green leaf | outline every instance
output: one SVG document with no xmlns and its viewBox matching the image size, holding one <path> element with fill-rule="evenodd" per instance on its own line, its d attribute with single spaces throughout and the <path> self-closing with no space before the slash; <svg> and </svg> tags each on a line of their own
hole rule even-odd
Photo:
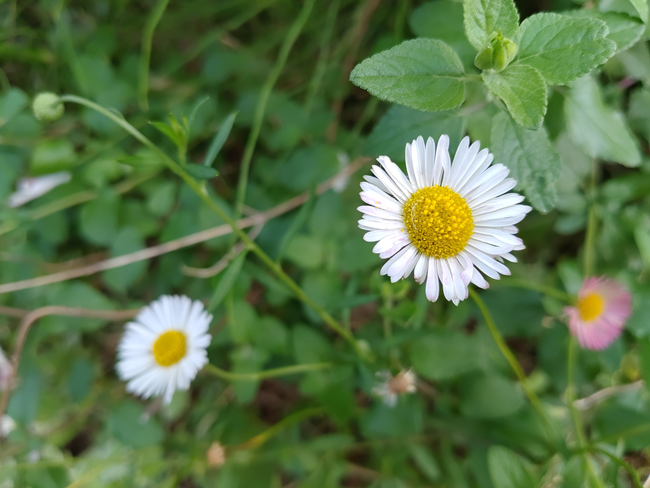
<svg viewBox="0 0 650 488">
<path fill-rule="evenodd" d="M 532 472 L 530 463 L 512 451 L 502 446 L 492 446 L 488 451 L 488 464 L 490 477 L 494 486 L 500 488 L 529 488 L 537 486 L 537 481 Z"/>
<path fill-rule="evenodd" d="M 519 48 L 518 62 L 536 68 L 549 84 L 566 84 L 587 73 L 614 55 L 616 48 L 615 42 L 606 38 L 608 31 L 607 25 L 602 20 L 577 18 L 551 13 L 540 13 L 525 19 L 520 26 L 518 42 Z"/>
<path fill-rule="evenodd" d="M 363 147 L 362 153 L 369 156 L 388 155 L 392 160 L 403 161 L 405 156 L 405 144 L 422 135 L 431 136 L 437 141 L 441 135 L 448 134 L 450 138 L 450 147 L 456 147 L 460 142 L 463 132 L 463 119 L 456 112 L 442 112 L 430 113 L 418 111 L 400 106 L 392 106 L 375 126 Z"/>
<path fill-rule="evenodd" d="M 292 340 L 294 355 L 298 363 L 303 364 L 326 362 L 331 359 L 331 345 L 327 338 L 321 333 L 308 326 L 299 325 L 293 328 Z"/>
<path fill-rule="evenodd" d="M 46 174 L 69 169 L 76 164 L 76 156 L 73 144 L 65 139 L 57 139 L 38 143 L 35 147 L 31 157 L 30 170 L 33 175 L 37 175 Z"/>
<path fill-rule="evenodd" d="M 639 15 L 641 19 L 645 23 L 647 24 L 649 11 L 648 6 L 647 0 L 629 0 L 635 8 Z"/>
<path fill-rule="evenodd" d="M 138 448 L 156 445 L 161 442 L 164 436 L 164 432 L 154 417 L 144 418 L 144 407 L 130 400 L 125 400 L 116 406 L 111 408 L 110 414 L 107 421 L 108 431 L 117 439 L 124 444 L 129 446 Z"/>
<path fill-rule="evenodd" d="M 464 21 L 467 38 L 477 51 L 480 51 L 487 46 L 490 36 L 494 33 L 500 31 L 505 38 L 512 39 L 515 37 L 519 24 L 519 16 L 515 5 L 512 0 L 464 0 Z M 440 19 L 441 23 L 446 20 Z"/>
<path fill-rule="evenodd" d="M 302 234 L 295 236 L 289 243 L 286 250 L 286 255 L 287 259 L 304 269 L 315 269 L 320 267 L 324 258 L 325 252 L 322 240 L 316 237 Z"/>
<path fill-rule="evenodd" d="M 180 136 L 171 126 L 166 123 L 154 121 L 149 123 L 169 139 L 174 145 L 178 146 L 181 142 L 179 138 Z"/>
<path fill-rule="evenodd" d="M 455 52 L 442 41 L 431 39 L 417 39 L 406 41 L 391 49 L 377 54 L 365 60 L 356 66 L 349 77 L 351 82 L 383 100 L 408 106 L 415 109 L 429 111 L 440 111 L 455 108 L 463 103 L 465 95 L 465 87 L 462 78 L 464 74 L 462 63 Z"/>
<path fill-rule="evenodd" d="M 109 270 L 104 273 L 104 281 L 113 291 L 124 292 L 145 273 L 147 266 L 147 261 L 142 261 Z M 133 227 L 126 227 L 119 232 L 112 242 L 111 253 L 112 258 L 128 254 L 144 249 L 145 244 L 139 231 Z"/>
<path fill-rule="evenodd" d="M 224 120 L 217 134 L 213 140 L 206 154 L 203 164 L 204 166 L 211 167 L 216 157 L 226 141 L 230 133 L 238 112 L 234 111 Z"/>
<path fill-rule="evenodd" d="M 643 261 L 645 267 L 650 269 L 650 231 L 648 231 L 642 223 L 638 223 L 636 227 L 634 232 L 635 240 Z"/>
<path fill-rule="evenodd" d="M 410 360 L 416 372 L 424 377 L 434 380 L 441 380 L 453 378 L 479 368 L 480 350 L 476 339 L 460 333 L 443 332 L 429 335 L 419 340 L 412 345 L 410 351 Z"/>
<path fill-rule="evenodd" d="M 429 480 L 434 482 L 440 478 L 441 472 L 437 461 L 428 448 L 419 444 L 408 443 L 407 447 L 415 463 L 422 472 Z"/>
<path fill-rule="evenodd" d="M 645 24 L 636 18 L 624 13 L 614 12 L 602 12 L 596 9 L 578 9 L 576 10 L 564 11 L 562 15 L 569 15 L 575 17 L 598 19 L 606 23 L 608 30 L 607 38 L 615 42 L 617 51 L 624 51 L 636 43 L 642 36 L 646 28 Z"/>
<path fill-rule="evenodd" d="M 523 406 L 524 402 L 521 391 L 517 388 L 513 382 L 501 376 L 491 374 L 489 375 L 475 375 L 460 384 L 460 406 L 463 413 L 466 417 L 485 419 L 503 417 L 513 414 Z"/>
<path fill-rule="evenodd" d="M 537 70 L 529 66 L 521 65 L 513 65 L 499 73 L 486 71 L 482 73 L 482 77 L 489 90 L 503 100 L 511 114 L 518 124 L 529 129 L 537 129 L 543 121 L 547 106 L 547 89 L 544 80 Z"/>
<path fill-rule="evenodd" d="M 511 175 L 518 183 L 533 206 L 541 212 L 547 212 L 555 206 L 557 198 L 555 184 L 560 173 L 561 167 L 560 157 L 552 145 L 544 128 L 534 131 L 527 130 L 515 124 L 507 114 L 501 113 L 494 117 L 491 137 L 492 141 L 492 150 L 496 161 L 504 164 L 511 170 Z"/>
<path fill-rule="evenodd" d="M 81 235 L 89 242 L 95 244 L 111 244 L 115 238 L 118 227 L 117 219 L 118 215 L 119 202 L 115 194 L 111 193 L 104 193 L 97 198 L 84 205 L 81 209 L 79 220 Z"/>
<path fill-rule="evenodd" d="M 213 312 L 222 302 L 234 284 L 246 259 L 247 250 L 245 250 L 229 264 L 221 278 L 213 294 L 207 309 L 209 312 Z"/>
<path fill-rule="evenodd" d="M 184 168 L 190 176 L 199 179 L 210 179 L 215 177 L 219 174 L 214 168 L 202 165 L 203 164 L 187 164 Z"/>
<path fill-rule="evenodd" d="M 621 115 L 603 103 L 598 85 L 595 80 L 588 76 L 580 79 L 573 83 L 571 89 L 565 100 L 565 114 L 568 131 L 575 143 L 592 157 L 615 162 L 631 167 L 638 166 L 642 160 L 637 143 Z"/>
</svg>

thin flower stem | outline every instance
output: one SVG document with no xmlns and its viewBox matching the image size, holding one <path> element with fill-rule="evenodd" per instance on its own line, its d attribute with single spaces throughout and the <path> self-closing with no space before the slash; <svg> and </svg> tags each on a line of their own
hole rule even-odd
<svg viewBox="0 0 650 488">
<path fill-rule="evenodd" d="M 270 72 L 261 90 L 251 129 L 244 151 L 240 167 L 240 173 L 237 188 L 235 208 L 236 217 L 240 216 L 245 200 L 246 192 L 251 161 L 264 119 L 267 103 L 273 88 L 279 77 L 286 63 L 290 51 L 303 28 L 308 18 L 314 4 L 314 0 L 305 0 L 303 4 L 302 9 L 288 30 L 275 63 Z"/>
<path fill-rule="evenodd" d="M 641 482 L 638 472 L 634 468 L 634 467 L 624 460 L 617 457 L 606 450 L 596 446 L 593 446 L 589 449 L 593 452 L 601 454 L 608 458 L 616 464 L 621 467 L 627 472 L 630 477 L 635 488 L 644 488 Z"/>
<path fill-rule="evenodd" d="M 576 434 L 578 444 L 581 449 L 585 449 L 587 446 L 587 441 L 585 437 L 581 420 L 579 413 L 575 405 L 576 397 L 574 381 L 573 382 L 574 376 L 576 349 L 576 343 L 575 339 L 572 335 L 569 341 L 567 367 L 567 386 L 565 394 L 566 401 L 568 405 Z"/>
<path fill-rule="evenodd" d="M 150 58 L 151 54 L 153 37 L 155 29 L 163 15 L 170 0 L 158 0 L 148 19 L 142 34 L 142 44 L 139 71 L 138 96 L 138 102 L 140 107 L 144 112 L 148 111 L 148 99 L 149 77 Z"/>
<path fill-rule="evenodd" d="M 204 184 L 197 181 L 181 168 L 177 162 L 160 149 L 151 141 L 119 115 L 87 99 L 73 95 L 63 95 L 60 100 L 67 102 L 77 103 L 92 109 L 106 116 L 129 133 L 143 144 L 153 150 L 165 163 L 171 171 L 180 176 L 191 189 L 226 223 L 230 225 L 237 237 L 255 254 L 259 257 L 270 270 L 294 292 L 298 299 L 313 309 L 320 317 L 328 325 L 352 346 L 360 357 L 368 361 L 372 361 L 372 354 L 364 348 L 354 337 L 352 333 L 339 324 L 335 319 L 302 290 L 302 288 L 283 271 L 280 265 L 271 258 L 238 226 L 236 221 L 210 197 Z"/>
<path fill-rule="evenodd" d="M 508 362 L 518 379 L 526 395 L 545 425 L 550 429 L 552 428 L 548 419 L 542 407 L 541 402 L 535 393 L 529 387 L 526 383 L 526 377 L 522 367 L 517 360 L 515 356 L 506 343 L 496 325 L 487 307 L 476 291 L 470 288 L 469 293 L 479 309 L 493 338 L 502 354 Z"/>
<path fill-rule="evenodd" d="M 208 372 L 216 376 L 229 381 L 259 381 L 264 379 L 320 370 L 331 368 L 332 363 L 321 363 L 301 364 L 271 369 L 263 371 L 251 373 L 234 373 L 223 370 L 209 363 L 203 368 Z"/>
<path fill-rule="evenodd" d="M 516 279 L 506 279 L 498 286 L 511 287 L 515 287 L 529 289 L 540 292 L 540 293 L 557 298 L 562 301 L 571 304 L 575 302 L 574 297 L 568 293 L 552 287 L 532 282 Z"/>
<path fill-rule="evenodd" d="M 310 408 L 302 410 L 288 416 L 265 431 L 258 435 L 239 445 L 233 448 L 237 450 L 242 449 L 249 449 L 256 448 L 263 444 L 271 438 L 286 428 L 307 418 L 323 414 L 325 409 L 319 407 L 317 408 Z"/>
</svg>

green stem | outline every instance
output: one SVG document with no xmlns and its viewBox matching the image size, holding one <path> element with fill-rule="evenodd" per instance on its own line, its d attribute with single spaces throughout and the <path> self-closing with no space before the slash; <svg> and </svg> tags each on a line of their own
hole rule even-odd
<svg viewBox="0 0 650 488">
<path fill-rule="evenodd" d="M 576 351 L 576 339 L 571 335 L 569 342 L 567 366 L 567 386 L 565 396 L 576 433 L 578 444 L 581 449 L 586 449 L 587 443 L 579 413 L 575 407 L 576 393 L 575 395 L 574 375 Z"/>
<path fill-rule="evenodd" d="M 148 19 L 142 34 L 142 44 L 139 71 L 138 96 L 138 101 L 140 108 L 144 111 L 148 111 L 148 96 L 150 59 L 154 32 L 156 27 L 163 15 L 170 0 L 158 0 Z"/>
<path fill-rule="evenodd" d="M 510 349 L 503 338 L 485 304 L 476 291 L 470 288 L 469 293 L 479 309 L 493 338 L 502 354 L 510 365 L 518 379 L 527 397 L 544 423 L 549 429 L 552 428 L 548 419 L 542 407 L 541 402 L 537 396 L 529 387 L 526 383 L 526 377 L 522 367 L 517 360 L 514 354 Z"/>
<path fill-rule="evenodd" d="M 216 376 L 229 381 L 259 381 L 268 378 L 291 375 L 306 372 L 327 369 L 331 367 L 332 363 L 313 363 L 309 364 L 301 364 L 271 369 L 263 371 L 251 373 L 234 373 L 223 370 L 211 364 L 207 364 L 204 368 L 206 371 Z"/>
<path fill-rule="evenodd" d="M 327 312 L 303 291 L 301 287 L 284 272 L 279 264 L 275 263 L 243 230 L 239 228 L 235 220 L 211 199 L 204 184 L 198 182 L 182 169 L 177 162 L 170 157 L 130 124 L 122 117 L 87 99 L 73 95 L 61 95 L 62 102 L 77 103 L 97 111 L 110 119 L 158 155 L 171 171 L 178 175 L 224 222 L 231 226 L 235 235 L 255 254 L 259 257 L 270 270 L 294 292 L 298 299 L 313 309 L 322 319 L 328 325 L 343 338 L 352 345 L 359 356 L 368 361 L 372 360 L 372 355 L 357 342 L 352 333 L 343 327 Z"/>
<path fill-rule="evenodd" d="M 588 217 L 586 238 L 585 242 L 584 263 L 584 268 L 585 278 L 593 275 L 595 267 L 595 239 L 597 220 L 593 203 L 589 211 Z"/>
<path fill-rule="evenodd" d="M 233 449 L 249 449 L 258 447 L 286 428 L 307 418 L 323 414 L 325 409 L 321 408 L 310 408 L 308 409 L 302 410 L 290 415 L 260 434 L 237 446 Z"/>
<path fill-rule="evenodd" d="M 301 11 L 287 32 L 287 33 L 275 63 L 270 72 L 261 90 L 254 117 L 253 123 L 251 129 L 244 151 L 241 164 L 236 196 L 235 212 L 237 217 L 241 214 L 243 206 L 245 202 L 246 192 L 251 161 L 263 122 L 267 104 L 270 94 L 284 67 L 288 58 L 289 53 L 305 24 L 314 4 L 314 0 L 305 0 Z"/>
<path fill-rule="evenodd" d="M 575 298 L 571 295 L 565 292 L 552 287 L 532 282 L 509 278 L 502 281 L 498 286 L 511 287 L 515 287 L 529 289 L 540 292 L 540 293 L 557 298 L 562 301 L 571 304 L 575 303 Z"/>
<path fill-rule="evenodd" d="M 631 479 L 635 488 L 643 488 L 638 472 L 634 468 L 634 467 L 624 460 L 617 457 L 604 449 L 600 448 L 596 446 L 593 446 L 589 449 L 593 452 L 599 453 L 607 457 L 616 464 L 621 467 L 627 472 Z"/>
</svg>

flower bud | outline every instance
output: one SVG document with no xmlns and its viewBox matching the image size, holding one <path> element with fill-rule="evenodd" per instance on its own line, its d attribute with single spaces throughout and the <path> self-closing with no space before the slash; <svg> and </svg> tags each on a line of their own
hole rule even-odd
<svg viewBox="0 0 650 488">
<path fill-rule="evenodd" d="M 59 96 L 50 92 L 44 92 L 37 95 L 34 100 L 32 107 L 36 118 L 41 121 L 52 122 L 60 118 L 64 112 L 64 105 Z"/>
<path fill-rule="evenodd" d="M 501 71 L 506 68 L 516 55 L 519 47 L 512 41 L 502 36 L 501 31 L 491 36 L 489 43 L 476 57 L 474 63 L 476 67 L 482 70 L 491 69 L 495 71 Z"/>
<path fill-rule="evenodd" d="M 210 447 L 206 453 L 208 464 L 211 468 L 219 468 L 225 463 L 226 459 L 226 453 L 224 447 L 218 442 L 214 442 Z"/>
</svg>

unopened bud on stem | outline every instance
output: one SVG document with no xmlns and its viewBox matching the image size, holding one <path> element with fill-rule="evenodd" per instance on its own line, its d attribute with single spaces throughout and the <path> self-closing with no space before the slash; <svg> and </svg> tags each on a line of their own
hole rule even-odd
<svg viewBox="0 0 650 488">
<path fill-rule="evenodd" d="M 59 96 L 50 92 L 44 92 L 37 95 L 34 100 L 32 107 L 36 118 L 41 121 L 52 122 L 60 118 L 64 112 L 64 105 Z"/>
</svg>

